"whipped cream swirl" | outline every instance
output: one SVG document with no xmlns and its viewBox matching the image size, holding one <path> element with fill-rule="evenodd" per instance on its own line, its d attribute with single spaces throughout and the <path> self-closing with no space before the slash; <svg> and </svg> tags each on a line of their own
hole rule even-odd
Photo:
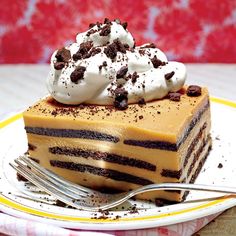
<svg viewBox="0 0 236 236">
<path fill-rule="evenodd" d="M 47 81 L 47 86 L 50 93 L 54 99 L 61 103 L 68 104 L 78 104 L 82 103 L 104 105 L 108 105 L 125 102 L 127 104 L 136 103 L 143 99 L 147 102 L 156 99 L 160 99 L 166 96 L 170 92 L 175 92 L 181 89 L 184 84 L 186 76 L 186 69 L 184 64 L 176 62 L 168 62 L 164 53 L 153 44 L 147 44 L 140 46 L 135 46 L 134 39 L 127 29 L 127 23 L 122 24 L 118 21 L 110 21 L 106 19 L 103 24 L 98 23 L 91 26 L 88 31 L 78 34 L 76 38 L 76 42 L 67 47 L 61 49 L 54 52 L 51 58 L 51 69 Z M 123 104 L 123 108 L 127 105 Z"/>
</svg>

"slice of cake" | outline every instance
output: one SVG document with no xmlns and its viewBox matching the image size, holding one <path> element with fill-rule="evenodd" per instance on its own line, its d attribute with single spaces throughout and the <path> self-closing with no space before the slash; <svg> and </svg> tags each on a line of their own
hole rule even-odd
<svg viewBox="0 0 236 236">
<path fill-rule="evenodd" d="M 105 18 L 104 24 L 96 23 L 88 31 L 77 36 L 77 42 L 54 53 L 51 62 L 51 70 L 48 80 L 48 86 L 51 96 L 41 100 L 23 114 L 29 145 L 29 156 L 37 161 L 43 166 L 73 182 L 96 189 L 110 189 L 124 191 L 137 188 L 146 184 L 169 182 L 194 182 L 204 163 L 211 147 L 210 128 L 210 116 L 209 97 L 207 89 L 196 86 L 184 86 L 186 71 L 183 64 L 175 62 L 168 62 L 164 54 L 151 43 L 135 48 L 133 38 L 126 28 L 127 24 L 116 20 L 112 22 Z M 183 200 L 185 196 L 184 191 L 156 191 L 138 195 L 142 199 L 162 199 L 178 202 Z"/>
</svg>

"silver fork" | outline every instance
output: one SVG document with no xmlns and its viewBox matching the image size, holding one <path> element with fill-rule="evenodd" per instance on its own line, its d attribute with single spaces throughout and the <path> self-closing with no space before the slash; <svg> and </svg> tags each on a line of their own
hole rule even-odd
<svg viewBox="0 0 236 236">
<path fill-rule="evenodd" d="M 215 186 L 211 185 L 194 184 L 172 183 L 167 183 L 155 184 L 147 185 L 131 191 L 115 194 L 105 194 L 73 183 L 66 180 L 52 172 L 44 168 L 26 156 L 21 156 L 13 161 L 16 163 L 9 163 L 16 171 L 38 187 L 62 202 L 78 209 L 83 210 L 92 211 L 105 210 L 117 206 L 126 201 L 132 197 L 138 194 L 150 191 L 157 190 L 193 190 L 213 192 L 217 192 L 229 194 L 236 194 L 236 188 L 234 187 Z"/>
</svg>

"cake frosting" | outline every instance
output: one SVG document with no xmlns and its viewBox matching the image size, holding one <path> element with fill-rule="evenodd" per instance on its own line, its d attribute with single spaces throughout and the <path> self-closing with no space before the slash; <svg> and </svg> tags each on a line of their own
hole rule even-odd
<svg viewBox="0 0 236 236">
<path fill-rule="evenodd" d="M 175 92 L 181 89 L 185 83 L 186 75 L 186 68 L 184 64 L 172 61 L 168 61 L 166 55 L 152 43 L 141 45 L 143 46 L 135 46 L 135 40 L 127 29 L 127 23 L 122 24 L 119 20 L 111 21 L 105 19 L 104 23 L 91 24 L 88 31 L 80 33 L 76 36 L 76 42 L 66 47 L 60 49 L 54 52 L 51 58 L 51 69 L 47 81 L 47 88 L 52 97 L 59 102 L 65 104 L 72 104 L 76 105 L 81 103 L 103 105 L 114 105 L 123 109 L 127 107 L 127 104 L 138 103 L 141 99 L 147 102 L 165 97 L 170 92 Z"/>
</svg>

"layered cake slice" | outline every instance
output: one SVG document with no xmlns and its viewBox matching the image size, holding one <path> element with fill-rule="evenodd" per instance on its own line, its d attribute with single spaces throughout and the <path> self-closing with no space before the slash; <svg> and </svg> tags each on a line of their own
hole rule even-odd
<svg viewBox="0 0 236 236">
<path fill-rule="evenodd" d="M 73 182 L 96 189 L 111 189 L 117 191 L 127 191 L 147 184 L 169 182 L 180 182 L 193 183 L 198 175 L 211 147 L 210 128 L 210 116 L 209 97 L 207 89 L 196 86 L 184 86 L 186 71 L 183 64 L 175 62 L 168 62 L 164 54 L 151 43 L 135 48 L 133 38 L 126 28 L 128 25 L 116 20 L 112 22 L 107 19 L 102 23 L 92 24 L 88 31 L 77 36 L 77 42 L 68 47 L 58 50 L 53 54 L 51 62 L 51 70 L 48 80 L 48 88 L 51 95 L 41 100 L 23 113 L 29 146 L 29 156 L 45 167 Z M 183 200 L 185 196 L 184 191 L 156 191 L 138 195 L 139 199 L 161 199 L 178 202 Z"/>
</svg>

